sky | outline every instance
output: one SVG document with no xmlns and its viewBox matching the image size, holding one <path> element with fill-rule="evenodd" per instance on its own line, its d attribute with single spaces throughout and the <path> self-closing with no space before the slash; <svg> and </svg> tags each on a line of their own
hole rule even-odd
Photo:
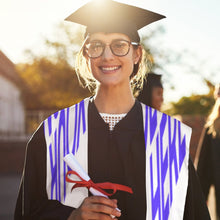
<svg viewBox="0 0 220 220">
<path fill-rule="evenodd" d="M 167 18 L 152 24 L 145 28 L 141 29 L 140 36 L 149 30 L 154 29 L 158 26 L 164 26 L 165 30 L 164 34 L 158 37 L 155 46 L 157 50 L 164 49 L 169 53 L 176 52 L 181 54 L 183 61 L 181 65 L 178 63 L 172 63 L 163 67 L 165 72 L 158 72 L 163 74 L 164 92 L 164 98 L 165 102 L 176 101 L 183 96 L 188 96 L 192 94 L 203 94 L 209 91 L 203 80 L 204 77 L 208 79 L 214 84 L 220 82 L 220 20 L 220 0 L 186 0 L 182 1 L 178 0 L 118 0 L 118 1 L 144 8 L 165 15 Z M 0 0 L 0 49 L 13 63 L 25 62 L 24 50 L 29 49 L 33 51 L 38 51 L 43 45 L 43 39 L 52 36 L 56 25 L 60 23 L 70 14 L 89 0 L 6 0 Z M 170 83 L 176 86 L 172 91 L 169 86 Z M 193 67 L 194 73 L 189 72 L 189 66 Z"/>
</svg>

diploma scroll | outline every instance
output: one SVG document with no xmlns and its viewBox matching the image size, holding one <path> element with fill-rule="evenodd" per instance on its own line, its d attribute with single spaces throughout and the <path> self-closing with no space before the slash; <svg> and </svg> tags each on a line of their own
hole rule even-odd
<svg viewBox="0 0 220 220">
<path fill-rule="evenodd" d="M 72 153 L 68 154 L 64 157 L 64 160 L 67 164 L 73 171 L 77 172 L 80 177 L 86 181 L 90 181 L 91 179 L 88 175 L 83 169 L 79 163 L 77 161 Z M 107 198 L 109 197 L 98 190 L 92 187 L 89 187 L 89 191 L 95 196 L 102 196 Z M 121 211 L 121 210 L 117 208 L 116 208 L 120 213 Z M 112 218 L 115 218 L 115 216 L 111 215 Z"/>
<path fill-rule="evenodd" d="M 64 157 L 64 160 L 70 168 L 78 173 L 81 178 L 87 181 L 91 180 L 90 179 L 90 178 L 86 172 L 85 172 L 72 153 L 68 154 Z M 94 196 L 103 196 L 107 198 L 108 198 L 108 196 L 97 190 L 92 187 L 90 187 L 89 190 Z"/>
</svg>

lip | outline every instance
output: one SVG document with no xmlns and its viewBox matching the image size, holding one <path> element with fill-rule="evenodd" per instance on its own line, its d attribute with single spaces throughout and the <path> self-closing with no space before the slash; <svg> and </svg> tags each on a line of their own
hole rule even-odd
<svg viewBox="0 0 220 220">
<path fill-rule="evenodd" d="M 122 67 L 118 65 L 117 66 L 115 65 L 113 66 L 100 66 L 99 69 L 104 73 L 113 73 L 120 69 Z"/>
</svg>

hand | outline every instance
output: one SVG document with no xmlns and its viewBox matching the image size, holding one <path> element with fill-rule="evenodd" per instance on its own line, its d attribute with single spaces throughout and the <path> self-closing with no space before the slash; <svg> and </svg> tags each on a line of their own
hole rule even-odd
<svg viewBox="0 0 220 220">
<path fill-rule="evenodd" d="M 117 216 L 115 217 L 120 217 L 121 214 L 120 211 L 116 210 L 117 206 L 117 200 L 113 199 L 112 201 L 111 199 L 100 196 L 93 196 L 85 198 L 80 207 L 74 210 L 69 217 L 68 220 L 89 220 L 87 219 L 94 220 L 112 220 L 112 217 L 109 215 Z"/>
</svg>

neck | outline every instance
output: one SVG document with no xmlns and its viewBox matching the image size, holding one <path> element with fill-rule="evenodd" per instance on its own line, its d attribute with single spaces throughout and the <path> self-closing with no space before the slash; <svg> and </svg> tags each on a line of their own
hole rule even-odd
<svg viewBox="0 0 220 220">
<path fill-rule="evenodd" d="M 133 96 L 130 86 L 128 87 L 130 88 L 120 89 L 122 88 L 118 89 L 116 87 L 112 88 L 107 88 L 99 87 L 96 95 L 94 99 L 95 104 L 99 112 L 102 113 L 116 114 L 127 113 L 133 106 L 135 102 L 135 98 Z"/>
</svg>

